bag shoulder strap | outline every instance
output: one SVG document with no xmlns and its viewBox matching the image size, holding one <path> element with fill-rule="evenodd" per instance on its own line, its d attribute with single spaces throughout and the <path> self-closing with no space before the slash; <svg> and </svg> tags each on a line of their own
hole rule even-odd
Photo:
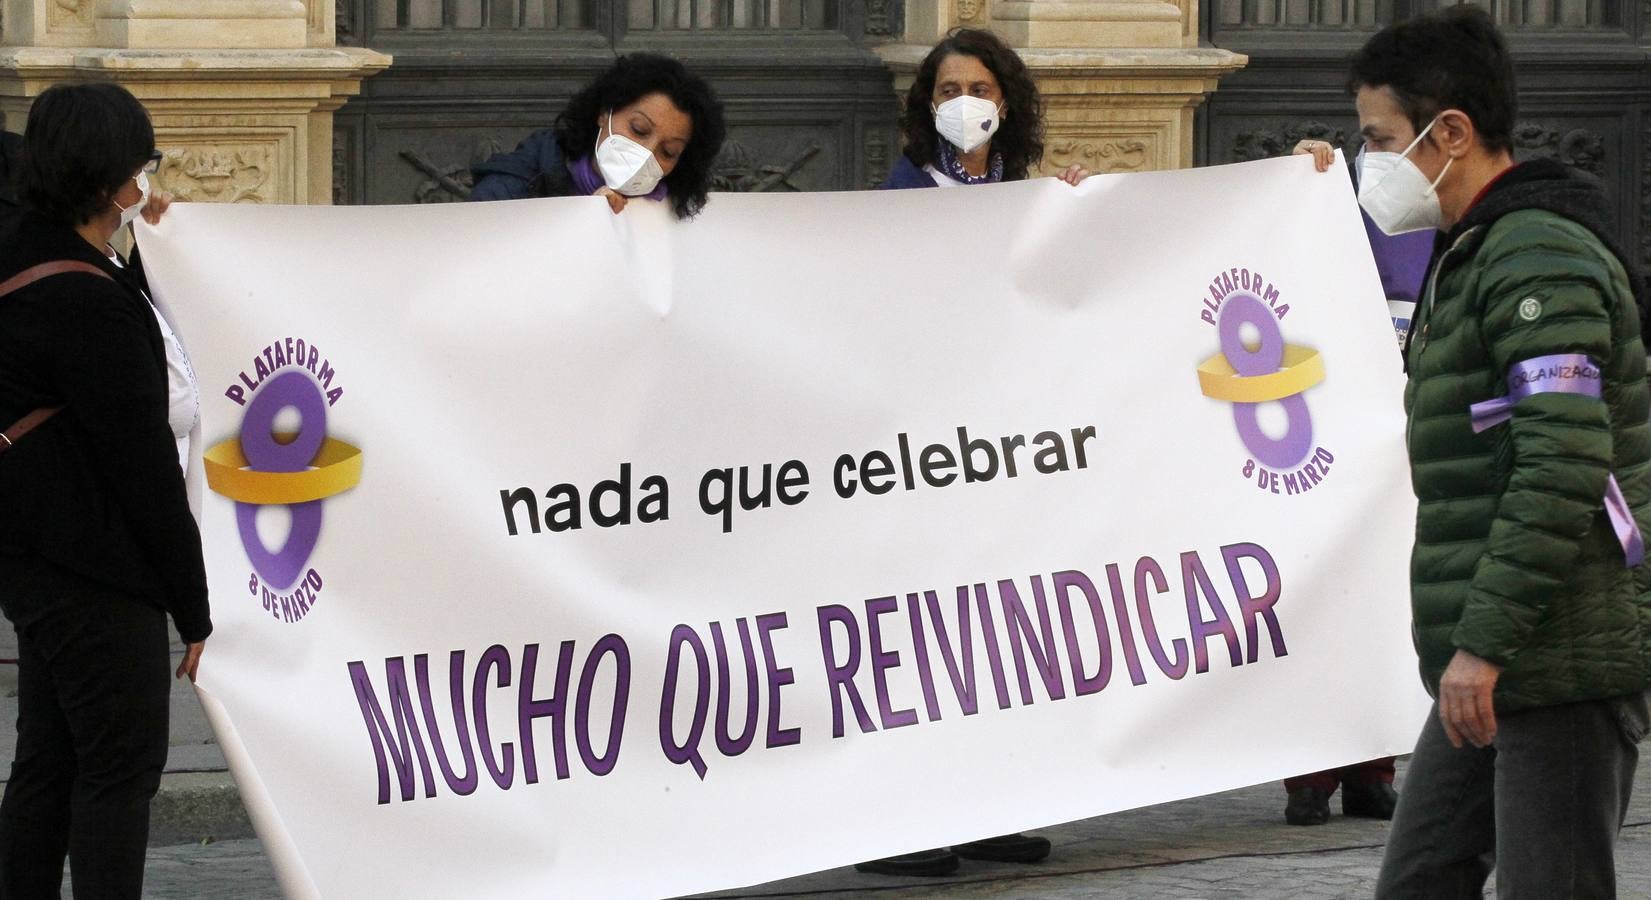
<svg viewBox="0 0 1651 900">
<path fill-rule="evenodd" d="M 71 273 L 91 274 L 113 281 L 110 275 L 97 266 L 82 261 L 70 260 L 57 260 L 33 266 L 0 283 L 0 297 L 4 297 L 22 288 L 48 277 Z M 0 433 L 0 453 L 8 450 L 27 433 L 35 429 L 60 411 L 62 407 L 42 407 L 32 411 Z"/>
<path fill-rule="evenodd" d="M 63 407 L 41 407 L 32 411 L 0 433 L 0 454 L 10 449 L 13 445 L 25 435 L 44 423 L 60 411 Z"/>
<path fill-rule="evenodd" d="M 45 278 L 62 274 L 75 273 L 90 274 L 112 281 L 114 280 L 106 271 L 90 263 L 74 260 L 58 260 L 39 264 L 24 270 L 6 281 L 0 283 L 0 297 L 3 297 Z"/>
</svg>

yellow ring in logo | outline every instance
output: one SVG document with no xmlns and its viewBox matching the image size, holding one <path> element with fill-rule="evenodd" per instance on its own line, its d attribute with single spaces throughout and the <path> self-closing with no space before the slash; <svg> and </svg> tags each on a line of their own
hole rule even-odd
<svg viewBox="0 0 1651 900">
<path fill-rule="evenodd" d="M 292 504 L 318 500 L 339 494 L 357 485 L 361 478 L 363 459 L 361 449 L 337 439 L 327 438 L 312 463 L 315 468 L 303 472 L 279 473 L 250 471 L 238 438 L 231 438 L 209 449 L 202 455 L 207 483 L 214 492 L 239 502 L 259 505 Z M 293 435 L 276 435 L 290 441 Z"/>
<path fill-rule="evenodd" d="M 1202 394 L 1221 401 L 1255 403 L 1277 400 L 1296 395 L 1323 381 L 1326 375 L 1322 358 L 1316 349 L 1287 344 L 1283 354 L 1281 371 L 1271 374 L 1245 377 L 1238 375 L 1222 353 L 1218 353 L 1201 364 L 1197 369 Z"/>
</svg>

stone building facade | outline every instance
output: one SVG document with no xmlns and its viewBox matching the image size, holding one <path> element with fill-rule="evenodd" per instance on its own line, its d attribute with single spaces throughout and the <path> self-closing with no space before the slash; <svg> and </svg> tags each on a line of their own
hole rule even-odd
<svg viewBox="0 0 1651 900">
<path fill-rule="evenodd" d="M 620 52 L 653 50 L 677 54 L 714 83 L 727 103 L 731 135 L 716 174 L 722 190 L 836 190 L 868 188 L 881 181 L 899 149 L 895 127 L 900 91 L 929 45 L 956 25 L 991 28 L 1017 47 L 1039 79 L 1047 104 L 1047 171 L 1076 161 L 1096 171 L 1148 170 L 1244 160 L 1282 153 L 1301 136 L 1345 140 L 1357 131 L 1342 81 L 1342 60 L 1375 29 L 1446 0 L 715 0 L 0 0 L 0 108 L 18 128 L 34 95 L 64 79 L 109 79 L 128 85 L 152 110 L 166 157 L 159 181 L 180 197 L 203 201 L 285 203 L 397 203 L 450 201 L 467 192 L 469 163 L 547 124 L 569 95 Z M 1524 119 L 1517 136 L 1521 156 L 1552 155 L 1601 177 L 1618 201 L 1621 233 L 1651 256 L 1651 0 L 1484 0 L 1507 29 L 1519 57 Z"/>
</svg>

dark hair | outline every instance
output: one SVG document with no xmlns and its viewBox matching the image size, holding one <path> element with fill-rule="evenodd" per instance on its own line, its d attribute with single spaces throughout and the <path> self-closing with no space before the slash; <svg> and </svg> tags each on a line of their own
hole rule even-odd
<svg viewBox="0 0 1651 900">
<path fill-rule="evenodd" d="M 1005 115 L 991 141 L 992 151 L 1002 154 L 1005 180 L 1022 180 L 1042 158 L 1044 130 L 1042 102 L 1036 84 L 1020 57 L 996 35 L 984 30 L 955 28 L 931 50 L 921 63 L 906 98 L 899 122 L 906 157 L 920 167 L 934 162 L 940 138 L 935 128 L 931 106 L 938 68 L 949 55 L 960 54 L 977 58 L 993 74 L 1005 96 Z"/>
<path fill-rule="evenodd" d="M 657 54 L 637 53 L 620 56 L 608 70 L 574 96 L 553 123 L 557 142 L 567 160 L 571 161 L 592 155 L 599 131 L 598 118 L 605 112 L 624 107 L 651 93 L 662 93 L 692 120 L 693 133 L 675 167 L 663 180 L 675 213 L 682 220 L 696 215 L 706 202 L 714 164 L 726 135 L 722 106 L 707 83 L 674 59 Z"/>
<path fill-rule="evenodd" d="M 1390 88 L 1418 134 L 1444 109 L 1460 109 L 1472 120 L 1480 142 L 1490 151 L 1512 151 L 1512 131 L 1517 117 L 1517 98 L 1512 58 L 1491 17 L 1480 6 L 1460 5 L 1383 29 L 1354 54 L 1349 66 L 1348 92 L 1355 93 L 1360 87 Z"/>
<path fill-rule="evenodd" d="M 155 149 L 154 133 L 148 114 L 136 98 L 124 88 L 111 83 L 59 84 L 41 93 L 30 106 L 16 185 L 23 203 L 38 214 L 74 225 L 83 224 L 108 207 L 113 194 L 147 162 Z"/>
</svg>

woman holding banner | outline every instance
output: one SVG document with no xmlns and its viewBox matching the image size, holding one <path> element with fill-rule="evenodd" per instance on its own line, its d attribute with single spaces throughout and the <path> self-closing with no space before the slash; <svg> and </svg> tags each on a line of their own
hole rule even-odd
<svg viewBox="0 0 1651 900">
<path fill-rule="evenodd" d="M 726 133 L 722 107 L 707 84 L 674 59 L 656 54 L 638 53 L 619 57 L 609 69 L 575 95 L 549 128 L 532 133 L 511 153 L 499 154 L 471 168 L 475 182 L 469 200 L 494 200 L 554 196 L 603 196 L 616 215 L 633 199 L 668 201 L 679 220 L 693 217 L 705 205 L 713 167 Z"/>
<path fill-rule="evenodd" d="M 1017 53 L 989 31 L 957 28 L 936 44 L 920 65 L 904 103 L 900 124 L 904 148 L 881 189 L 948 187 L 1027 179 L 1044 155 L 1042 102 L 1035 82 Z M 1058 178 L 1075 186 L 1091 173 L 1073 163 Z"/>
<path fill-rule="evenodd" d="M 949 187 L 1026 180 L 1043 155 L 1042 103 L 1034 80 L 1017 54 L 998 37 L 984 30 L 957 28 L 935 45 L 920 65 L 905 101 L 900 123 L 904 147 L 882 189 Z M 879 874 L 926 876 L 944 875 L 958 869 L 961 858 L 1006 862 L 1032 863 L 1046 858 L 1052 846 L 1047 838 L 1029 835 L 1011 834 L 943 848 L 915 852 L 856 864 L 860 871 Z M 1075 163 L 1062 172 L 1059 179 L 1075 186 L 1091 173 Z"/>
<path fill-rule="evenodd" d="M 141 891 L 151 801 L 167 758 L 170 655 L 167 612 L 187 646 L 176 675 L 193 679 L 211 625 L 200 535 L 187 501 L 184 470 L 199 397 L 183 349 L 144 291 L 140 275 L 122 264 L 109 241 L 139 214 L 156 219 L 166 202 L 151 203 L 148 178 L 160 160 L 148 114 L 130 93 L 114 84 L 52 86 L 36 99 L 28 116 L 18 186 L 24 212 L 18 227 L 0 241 L 0 502 L 0 607 L 18 635 L 18 732 L 15 756 L 0 813 L 0 897 L 57 898 L 67 854 L 77 897 L 137 898 Z"/>
</svg>

